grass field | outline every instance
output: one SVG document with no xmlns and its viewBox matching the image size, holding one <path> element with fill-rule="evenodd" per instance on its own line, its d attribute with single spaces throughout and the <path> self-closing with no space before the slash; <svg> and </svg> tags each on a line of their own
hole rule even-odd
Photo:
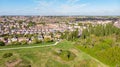
<svg viewBox="0 0 120 67">
<path fill-rule="evenodd" d="M 37 46 L 46 45 L 50 45 L 56 43 L 54 42 L 49 42 L 47 43 L 46 41 L 45 43 L 37 44 L 33 44 L 21 45 L 10 45 L 4 46 L 0 46 L 0 49 L 6 48 L 10 48 L 19 47 L 24 47 L 33 46 Z"/>
<path fill-rule="evenodd" d="M 14 67 L 31 67 L 29 66 L 34 67 L 57 67 L 55 66 L 60 67 L 108 67 L 96 59 L 83 52 L 82 51 L 77 49 L 73 44 L 75 43 L 73 42 L 72 42 L 64 40 L 65 41 L 60 42 L 58 45 L 50 47 L 37 48 L 31 49 L 33 48 L 29 49 L 25 49 L 15 50 L 4 51 L 0 51 L 0 67 L 8 67 L 6 66 L 11 67 L 9 66 Z M 74 54 L 75 55 L 74 59 L 70 60 L 67 60 L 67 61 L 61 58 L 60 56 L 55 54 L 54 52 L 60 52 L 58 51 L 63 50 L 68 51 Z M 13 55 L 9 57 L 5 58 L 2 56 L 7 53 L 12 53 Z M 65 56 L 61 56 L 64 58 L 66 58 L 68 55 L 67 56 L 66 52 L 61 53 Z"/>
<path fill-rule="evenodd" d="M 115 39 L 117 38 L 113 35 L 109 35 L 111 36 L 106 36 L 96 37 L 98 36 L 90 37 L 85 39 L 81 39 L 77 42 L 76 40 L 75 46 L 80 50 L 81 50 L 86 53 L 97 59 L 103 63 L 110 66 L 111 67 L 119 67 L 120 65 L 120 52 L 119 54 L 120 50 L 120 43 L 119 39 Z"/>
</svg>

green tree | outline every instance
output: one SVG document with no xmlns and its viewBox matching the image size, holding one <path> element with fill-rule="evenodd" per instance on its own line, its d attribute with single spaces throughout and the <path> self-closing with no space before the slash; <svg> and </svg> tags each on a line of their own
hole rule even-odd
<svg viewBox="0 0 120 67">
<path fill-rule="evenodd" d="M 5 43 L 2 41 L 0 41 L 0 46 L 5 46 Z"/>
</svg>

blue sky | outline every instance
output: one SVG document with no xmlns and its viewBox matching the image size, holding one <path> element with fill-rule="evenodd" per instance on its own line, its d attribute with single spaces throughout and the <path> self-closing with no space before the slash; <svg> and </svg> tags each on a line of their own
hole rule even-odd
<svg viewBox="0 0 120 67">
<path fill-rule="evenodd" d="M 0 0 L 0 15 L 120 15 L 120 0 Z"/>
</svg>

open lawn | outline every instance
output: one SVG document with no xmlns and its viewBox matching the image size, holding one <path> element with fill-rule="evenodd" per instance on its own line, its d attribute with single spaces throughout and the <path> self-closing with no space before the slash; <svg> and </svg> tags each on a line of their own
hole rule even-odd
<svg viewBox="0 0 120 67">
<path fill-rule="evenodd" d="M 49 47 L 44 47 L 34 48 L 26 49 L 12 50 L 4 51 L 0 51 L 0 67 L 7 67 L 5 66 L 10 67 L 31 67 L 29 66 L 34 67 L 108 67 L 96 59 L 83 52 L 82 51 L 77 49 L 73 44 L 74 44 L 74 42 L 63 40 L 65 41 L 61 41 L 58 45 Z M 67 60 L 62 58 L 73 58 L 69 60 Z M 54 54 L 56 53 L 60 53 L 60 55 Z M 10 55 L 7 53 L 12 53 L 13 55 L 10 54 Z"/>
</svg>

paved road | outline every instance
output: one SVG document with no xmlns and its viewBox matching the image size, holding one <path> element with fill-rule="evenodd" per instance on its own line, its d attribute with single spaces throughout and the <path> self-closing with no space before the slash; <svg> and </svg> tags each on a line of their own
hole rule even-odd
<svg viewBox="0 0 120 67">
<path fill-rule="evenodd" d="M 4 48 L 0 49 L 0 51 L 7 50 L 11 50 L 22 49 L 33 48 L 44 47 L 48 47 L 57 45 L 59 42 L 57 42 L 55 43 L 50 45 L 46 45 L 34 46 L 30 46 L 24 47 L 20 47 L 8 48 Z"/>
</svg>

